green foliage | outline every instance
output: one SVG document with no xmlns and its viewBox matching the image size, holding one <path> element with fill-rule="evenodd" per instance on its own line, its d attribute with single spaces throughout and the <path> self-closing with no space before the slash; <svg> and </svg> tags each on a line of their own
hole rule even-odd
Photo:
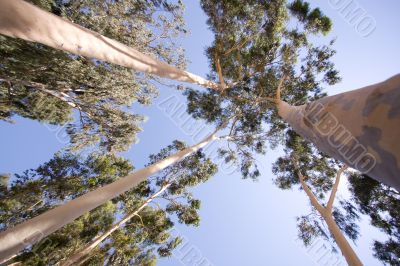
<svg viewBox="0 0 400 266">
<path fill-rule="evenodd" d="M 309 3 L 302 0 L 296 0 L 289 5 L 289 9 L 291 13 L 295 16 L 302 22 L 305 24 L 305 28 L 310 31 L 316 33 L 320 32 L 324 34 L 329 33 L 332 27 L 332 23 L 330 19 L 322 13 L 320 9 L 316 8 L 311 10 Z"/>
<path fill-rule="evenodd" d="M 350 189 L 352 193 L 353 199 L 357 205 L 360 212 L 369 216 L 371 223 L 388 237 L 385 241 L 375 240 L 373 246 L 374 256 L 386 264 L 391 265 L 397 265 L 400 254 L 400 193 L 385 185 L 365 175 L 354 173 L 349 177 Z"/>
<path fill-rule="evenodd" d="M 279 157 L 273 166 L 272 172 L 277 176 L 274 181 L 277 186 L 282 189 L 290 189 L 294 186 L 300 185 L 292 159 L 296 155 L 300 170 L 313 191 L 320 199 L 324 199 L 326 193 L 331 191 L 333 183 L 333 179 L 336 175 L 336 161 L 319 152 L 312 144 L 305 140 L 294 131 L 289 129 L 286 134 L 285 152 L 287 156 Z"/>
<path fill-rule="evenodd" d="M 35 216 L 57 205 L 81 195 L 97 187 L 110 183 L 119 177 L 127 175 L 133 168 L 131 164 L 126 160 L 112 155 L 104 155 L 92 154 L 86 158 L 81 158 L 77 155 L 67 153 L 63 154 L 56 154 L 52 159 L 35 169 L 26 170 L 23 174 L 16 174 L 9 188 L 4 187 L 1 194 L 0 213 L 1 220 L 0 229 L 5 229 Z"/>
<path fill-rule="evenodd" d="M 235 163 L 241 171 L 243 178 L 257 179 L 260 174 L 256 164 L 255 154 L 266 154 L 268 144 L 273 148 L 284 143 L 286 126 L 276 112 L 275 105 L 270 99 L 275 97 L 275 92 L 280 80 L 285 76 L 283 99 L 292 104 L 301 104 L 325 96 L 321 89 L 324 84 L 332 85 L 340 80 L 331 59 L 335 52 L 332 48 L 333 40 L 326 45 L 315 46 L 311 41 L 315 34 L 328 32 L 330 28 L 330 20 L 317 9 L 311 10 L 308 4 L 299 0 L 289 5 L 283 0 L 220 1 L 210 0 L 202 0 L 201 5 L 208 17 L 207 23 L 214 34 L 215 40 L 206 51 L 212 70 L 210 78 L 217 81 L 217 60 L 220 64 L 223 78 L 228 87 L 222 93 L 209 90 L 201 92 L 189 90 L 185 93 L 188 100 L 188 111 L 195 119 L 203 119 L 208 123 L 220 124 L 228 118 L 234 116 L 229 129 L 228 147 L 221 149 L 220 154 L 226 161 Z M 296 20 L 301 27 L 293 27 L 292 20 Z M 299 15 L 301 8 L 305 10 L 304 16 Z"/>
<path fill-rule="evenodd" d="M 2 60 L 0 67 L 0 119 L 9 121 L 16 115 L 56 125 L 67 124 L 67 131 L 71 138 L 71 150 L 78 150 L 90 146 L 98 147 L 106 152 L 115 152 L 127 150 L 136 140 L 137 133 L 141 131 L 140 124 L 143 120 L 142 116 L 134 114 L 128 109 L 133 103 L 148 104 L 158 94 L 154 82 L 157 78 L 93 59 L 73 55 L 38 44 L 0 36 L 0 56 Z M 108 1 L 104 0 L 96 1 L 81 0 L 77 1 L 35 0 L 32 2 L 40 7 L 108 37 L 119 41 L 176 66 L 180 68 L 186 67 L 183 51 L 173 40 L 180 34 L 186 32 L 182 14 L 184 5 L 179 1 Z"/>
<path fill-rule="evenodd" d="M 328 236 L 325 231 L 323 227 L 321 227 L 321 224 L 315 217 L 316 214 L 314 212 L 306 216 L 297 217 L 298 236 L 303 242 L 306 247 L 310 246 L 317 237 L 323 237 L 328 240 Z"/>
<path fill-rule="evenodd" d="M 281 189 L 291 189 L 294 187 L 302 188 L 297 171 L 300 171 L 304 178 L 305 183 L 320 202 L 327 199 L 330 196 L 339 165 L 336 161 L 326 156 L 320 152 L 309 142 L 305 140 L 292 130 L 286 131 L 285 155 L 277 159 L 273 166 L 273 172 L 276 176 L 274 183 Z M 359 237 L 359 227 L 357 223 L 360 220 L 359 213 L 353 203 L 348 200 L 342 199 L 337 206 L 334 207 L 332 213 L 333 218 L 340 230 L 350 239 L 354 241 Z M 327 231 L 320 213 L 312 206 L 312 212 L 305 216 L 297 217 L 298 236 L 306 246 L 310 245 L 316 238 L 320 237 L 329 240 L 331 234 Z M 297 168 L 294 164 L 293 158 L 297 161 Z M 332 246 L 333 251 L 336 251 L 336 247 Z"/>
<path fill-rule="evenodd" d="M 82 261 L 83 265 L 97 265 L 105 263 L 109 265 L 155 265 L 158 255 L 162 257 L 172 256 L 172 252 L 181 242 L 180 237 L 172 237 L 169 231 L 173 226 L 175 221 L 188 225 L 198 226 L 200 222 L 199 210 L 201 205 L 200 200 L 194 198 L 189 189 L 208 180 L 217 170 L 216 166 L 201 150 L 172 166 L 165 169 L 133 189 L 93 210 L 32 246 L 12 260 L 28 265 L 51 265 L 71 255 L 93 239 L 107 230 L 121 218 L 134 212 L 150 197 L 160 190 L 165 189 L 155 200 L 108 237 L 99 245 Z M 101 186 L 108 184 L 121 177 L 128 175 L 134 168 L 128 161 L 112 154 L 89 154 L 86 158 L 70 153 L 57 153 L 52 159 L 35 169 L 27 170 L 23 174 L 15 176 L 9 187 L 4 185 L 0 187 L 0 229 L 4 230 L 36 216 L 69 200 L 73 199 Z M 182 141 L 175 141 L 158 153 L 150 156 L 150 165 L 186 147 Z"/>
<path fill-rule="evenodd" d="M 153 177 L 153 182 L 156 187 L 162 187 L 168 185 L 168 189 L 166 191 L 161 197 L 167 201 L 166 211 L 177 216 L 179 222 L 188 225 L 198 226 L 200 222 L 200 217 L 198 213 L 201 204 L 200 200 L 193 198 L 193 195 L 187 190 L 190 188 L 205 182 L 217 172 L 217 167 L 202 151 L 198 151 L 175 164 L 163 170 Z M 158 154 L 150 156 L 150 164 L 156 163 L 156 162 L 187 147 L 182 141 L 175 141 L 171 144 L 161 150 Z"/>
</svg>

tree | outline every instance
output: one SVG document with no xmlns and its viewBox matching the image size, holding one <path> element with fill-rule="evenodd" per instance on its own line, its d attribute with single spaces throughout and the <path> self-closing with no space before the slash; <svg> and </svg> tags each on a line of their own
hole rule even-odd
<svg viewBox="0 0 400 266">
<path fill-rule="evenodd" d="M 59 49 L 75 54 L 131 68 L 143 72 L 160 76 L 211 87 L 218 89 L 219 86 L 198 76 L 174 67 L 145 54 L 140 52 L 133 48 L 128 46 L 134 44 L 124 41 L 122 43 L 117 40 L 101 35 L 101 33 L 87 29 L 85 25 L 81 25 L 75 24 L 70 21 L 62 19 L 21 0 L 16 1 L 1 1 L 0 26 L 1 24 L 0 33 L 8 36 L 21 38 L 29 41 L 41 43 L 54 48 Z M 133 15 L 131 8 L 137 6 L 142 7 L 143 3 L 150 3 L 159 5 L 173 12 L 177 11 L 182 2 L 178 0 L 178 7 L 164 0 L 162 1 L 146 1 L 140 2 L 130 1 L 123 4 L 122 13 L 127 16 Z M 108 15 L 104 9 L 101 13 Z M 134 27 L 132 24 L 127 27 Z M 150 14 L 142 14 L 145 16 Z M 109 32 L 105 32 L 107 36 Z"/>
<path fill-rule="evenodd" d="M 66 128 L 71 138 L 71 149 L 77 150 L 87 146 L 99 147 L 106 152 L 116 152 L 126 150 L 135 142 L 143 117 L 126 109 L 136 102 L 148 105 L 157 94 L 156 84 L 157 78 L 98 60 L 75 55 L 53 49 L 44 45 L 1 36 L 0 54 L 3 59 L 0 69 L 0 99 L 3 103 L 0 109 L 0 119 L 10 120 L 15 114 L 47 123 L 59 125 L 67 124 Z M 82 25 L 139 48 L 148 54 L 156 56 L 180 68 L 185 66 L 184 54 L 174 42 L 174 38 L 185 31 L 182 15 L 183 8 L 181 4 L 158 3 L 130 1 L 118 2 L 100 1 L 95 3 L 91 1 L 82 1 L 74 3 L 59 1 L 41 1 L 32 1 L 43 8 L 57 15 L 76 22 Z M 160 30 L 162 36 L 157 35 Z"/>
<path fill-rule="evenodd" d="M 301 104 L 317 100 L 326 95 L 321 92 L 324 84 L 333 85 L 339 81 L 338 74 L 330 59 L 335 53 L 332 49 L 333 42 L 320 46 L 313 45 L 311 36 L 328 33 L 331 26 L 330 20 L 317 8 L 311 10 L 308 4 L 302 1 L 295 1 L 287 6 L 284 0 L 264 1 L 248 1 L 244 4 L 238 1 L 219 1 L 205 0 L 201 2 L 206 14 L 210 17 L 209 26 L 215 33 L 215 41 L 207 51 L 213 71 L 211 75 L 212 80 L 219 78 L 223 90 L 217 90 L 213 84 L 205 93 L 189 89 L 186 93 L 189 101 L 188 110 L 194 117 L 204 119 L 208 122 L 220 125 L 223 120 L 235 113 L 229 132 L 225 139 L 229 142 L 228 147 L 220 151 L 227 161 L 234 160 L 239 164 L 243 177 L 256 178 L 260 174 L 255 163 L 254 153 L 265 153 L 268 143 L 275 146 L 283 141 L 287 127 L 285 121 L 302 133 L 293 121 L 293 111 L 300 110 L 306 106 L 294 107 L 286 103 Z M 102 199 L 95 199 L 94 194 L 88 193 L 83 197 L 58 208 L 59 216 L 55 211 L 47 213 L 19 226 L 1 236 L 18 234 L 27 228 L 42 228 L 45 233 L 55 230 L 65 222 L 71 221 L 80 215 L 128 189 L 154 172 L 181 159 L 216 137 L 215 134 L 192 148 L 179 152 L 171 158 L 141 170 L 113 184 L 102 188 L 97 191 L 109 193 Z M 56 219 L 62 215 L 63 221 L 57 220 L 54 228 L 42 227 L 40 221 L 46 217 Z M 23 246 L 17 247 L 17 241 L 8 241 L 7 253 L 11 254 Z M 289 25 L 289 19 L 297 19 L 300 27 L 294 28 Z M 86 202 L 87 205 L 68 211 L 77 202 Z M 115 57 L 125 61 L 125 55 Z M 124 64 L 107 58 L 112 63 Z M 179 79 L 180 75 L 168 77 Z M 285 88 L 281 96 L 281 87 Z M 231 84 L 225 88 L 224 83 Z M 252 36 L 248 40 L 245 36 Z M 24 233 L 30 235 L 29 230 Z M 234 149 L 229 145 L 235 145 Z M 229 47 L 226 52 L 225 47 Z"/>
<path fill-rule="evenodd" d="M 189 90 L 185 91 L 188 101 L 188 112 L 194 117 L 212 123 L 219 120 L 219 116 L 226 116 L 230 113 L 238 113 L 234 128 L 230 133 L 229 146 L 221 151 L 221 155 L 227 160 L 236 160 L 240 166 L 243 176 L 255 178 L 259 175 L 253 155 L 257 153 L 264 154 L 269 146 L 276 147 L 284 139 L 287 126 L 281 118 L 275 108 L 276 101 L 275 92 L 285 85 L 285 96 L 292 102 L 301 103 L 325 96 L 321 91 L 324 84 L 334 84 L 339 81 L 338 74 L 330 60 L 335 53 L 331 47 L 333 43 L 321 46 L 315 46 L 310 40 L 313 35 L 324 34 L 330 29 L 330 20 L 317 9 L 308 10 L 306 15 L 300 16 L 296 7 L 286 6 L 286 1 L 247 1 L 243 3 L 236 1 L 221 1 L 205 0 L 200 3 L 209 18 L 207 22 L 210 28 L 214 32 L 215 40 L 207 50 L 207 54 L 213 71 L 210 75 L 212 79 L 219 79 L 235 85 L 226 89 L 221 93 L 211 90 L 203 91 Z M 302 27 L 293 28 L 289 23 L 290 18 L 297 19 Z"/>
<path fill-rule="evenodd" d="M 337 171 L 337 162 L 325 156 L 309 143 L 303 139 L 293 131 L 289 131 L 285 151 L 286 155 L 278 159 L 274 165 L 273 172 L 278 176 L 275 180 L 276 185 L 282 189 L 290 189 L 294 186 L 300 184 L 310 200 L 313 210 L 311 214 L 298 218 L 299 236 L 303 241 L 306 246 L 311 244 L 314 238 L 321 236 L 327 239 L 331 235 L 349 265 L 362 265 L 361 261 L 343 234 L 344 232 L 352 241 L 356 240 L 359 234 L 356 222 L 359 217 L 353 204 L 349 201 L 344 200 L 340 201 L 342 208 L 333 207 L 341 177 L 348 166 L 342 167 Z M 330 194 L 326 204 L 320 203 L 330 191 Z M 329 234 L 324 231 L 325 223 L 328 227 Z"/>
<path fill-rule="evenodd" d="M 324 34 L 328 33 L 332 25 L 331 21 L 317 8 L 311 9 L 308 3 L 301 0 L 297 0 L 285 7 L 286 1 L 282 0 L 265 1 L 261 0 L 248 1 L 243 9 L 240 2 L 205 0 L 201 3 L 207 15 L 211 18 L 208 23 L 216 35 L 216 42 L 207 50 L 220 80 L 221 86 L 209 81 L 151 59 L 117 42 L 99 36 L 103 42 L 98 42 L 95 34 L 59 20 L 42 11 L 18 1 L 3 7 L 5 21 L 1 32 L 6 35 L 19 37 L 44 43 L 54 47 L 85 55 L 91 55 L 86 45 L 76 47 L 76 42 L 64 44 L 64 39 L 55 35 L 53 30 L 49 29 L 50 35 L 44 35 L 37 29 L 50 27 L 40 18 L 50 19 L 57 25 L 63 25 L 82 39 L 94 41 L 99 46 L 97 51 L 107 51 L 108 57 L 103 55 L 100 59 L 148 72 L 154 71 L 157 75 L 210 87 L 217 91 L 223 92 L 244 81 L 246 85 L 241 87 L 254 94 L 255 85 L 262 86 L 261 94 L 256 94 L 256 102 L 267 100 L 275 102 L 281 118 L 302 135 L 316 144 L 321 150 L 363 172 L 369 172 L 375 179 L 400 189 L 399 180 L 396 176 L 399 151 L 394 133 L 400 131 L 397 115 L 399 93 L 398 86 L 400 78 L 397 76 L 382 83 L 359 90 L 331 97 L 305 105 L 307 101 L 322 97 L 320 84 L 325 83 L 332 85 L 339 81 L 338 74 L 329 59 L 334 53 L 328 46 L 313 47 L 309 41 L 309 35 Z M 262 82 L 274 83 L 279 76 L 292 91 L 285 96 L 286 101 L 282 101 L 280 96 L 274 99 L 270 97 Z M 376 110 L 377 104 L 383 99 L 390 107 L 386 114 Z M 289 20 L 288 10 L 301 26 L 297 28 L 291 28 L 287 26 Z M 18 7 L 23 7 L 33 10 L 29 17 L 18 12 Z M 307 54 L 303 65 L 295 65 L 300 53 Z M 227 77 L 236 79 L 229 87 L 225 87 L 224 70 Z M 228 42 L 235 44 L 225 52 L 222 45 Z M 369 144 L 370 140 L 383 142 L 374 148 Z M 27 24 L 35 25 L 35 30 L 26 32 Z M 336 102 L 344 103 L 344 99 L 351 103 L 341 107 Z M 130 56 L 120 52 L 125 49 L 129 50 Z M 288 103 L 304 103 L 298 107 Z M 18 16 L 8 16 L 13 10 Z M 130 60 L 135 56 L 143 61 Z M 114 49 L 110 49 L 106 42 L 111 43 Z M 382 131 L 389 137 L 381 138 Z M 317 80 L 318 74 L 322 74 L 322 80 Z M 220 55 L 224 56 L 225 63 L 220 60 Z M 314 97 L 308 97 L 310 92 L 314 93 Z M 310 118 L 310 113 L 317 116 Z M 260 99 L 260 95 L 268 95 Z M 354 115 L 346 116 L 350 112 Z M 352 123 L 354 119 L 359 123 Z"/>
<path fill-rule="evenodd" d="M 111 265 L 146 265 L 156 260 L 156 252 L 161 256 L 170 256 L 173 249 L 180 244 L 180 239 L 171 237 L 168 231 L 173 225 L 172 219 L 175 215 L 180 223 L 198 226 L 200 217 L 197 212 L 200 207 L 200 203 L 187 189 L 197 184 L 207 181 L 216 171 L 216 166 L 203 153 L 199 151 L 141 184 L 137 187 L 87 213 L 58 231 L 44 238 L 17 256 L 12 260 L 27 265 L 45 265 L 57 263 L 61 260 L 67 263 L 66 257 L 73 257 L 74 253 L 91 247 L 86 253 L 87 257 L 82 260 L 78 259 L 70 262 L 77 262 L 91 265 L 107 262 Z M 129 172 L 132 168 L 128 161 L 113 155 L 90 155 L 85 160 L 74 154 L 56 154 L 54 158 L 36 169 L 26 171 L 21 175 L 17 175 L 7 195 L 2 195 L 2 228 L 15 225 L 21 221 L 34 217 L 46 210 L 56 206 L 68 198 L 76 198 L 87 190 L 91 190 L 95 187 L 107 184 Z M 161 150 L 159 154 L 151 155 L 151 164 L 177 151 L 186 148 L 182 142 L 176 141 L 172 144 Z M 149 203 L 159 197 L 169 201 L 162 207 L 158 203 L 155 207 L 150 207 Z M 108 241 L 103 246 L 92 245 L 99 237 Z M 117 217 L 125 214 L 125 218 L 119 221 Z M 42 199 L 40 203 L 32 204 L 38 198 Z"/>
<path fill-rule="evenodd" d="M 324 80 L 333 83 L 337 80 L 335 71 L 329 59 L 333 54 L 330 48 L 325 46 L 320 48 L 314 47 L 306 41 L 306 32 L 285 29 L 284 24 L 288 19 L 286 7 L 284 1 L 275 1 L 267 5 L 253 1 L 244 9 L 245 13 L 237 16 L 242 19 L 254 18 L 254 12 L 262 12 L 264 21 L 268 21 L 263 29 L 262 37 L 251 50 L 248 45 L 238 49 L 221 59 L 222 72 L 224 76 L 237 74 L 226 70 L 229 63 L 239 62 L 236 60 L 227 61 L 231 56 L 243 53 L 243 66 L 245 70 L 243 80 L 237 80 L 236 85 L 226 90 L 221 95 L 212 89 L 202 93 L 192 90 L 187 91 L 189 103 L 188 109 L 191 114 L 198 118 L 205 118 L 207 122 L 215 123 L 219 126 L 228 118 L 234 116 L 227 139 L 229 146 L 219 152 L 228 161 L 234 160 L 239 166 L 244 177 L 256 178 L 260 174 L 255 164 L 253 153 L 265 153 L 267 139 L 276 144 L 282 134 L 280 130 L 285 126 L 278 118 L 273 104 L 261 100 L 258 95 L 264 97 L 275 91 L 282 69 L 291 69 L 294 77 L 293 54 L 302 49 L 307 49 L 308 53 L 305 59 L 304 70 L 300 77 L 293 79 L 293 86 L 291 90 L 294 100 L 306 100 L 309 91 L 315 92 L 314 98 L 321 96 L 320 89 L 316 86 L 320 83 L 314 80 L 317 74 L 325 75 Z M 41 231 L 46 235 L 83 214 L 87 211 L 118 195 L 138 183 L 151 174 L 195 151 L 207 143 L 217 138 L 215 132 L 202 142 L 189 149 L 177 153 L 172 160 L 163 161 L 141 170 L 108 186 L 100 188 L 97 193 L 87 194 L 81 198 L 77 199 L 11 229 L 1 235 L 0 241 L 7 235 L 16 237 L 15 241 L 7 241 L 8 246 L 1 244 L 5 252 L 11 254 L 23 247 L 18 240 L 21 234 L 30 235 L 32 229 Z M 235 27 L 236 23 L 228 23 L 226 28 L 233 27 L 232 32 L 240 34 L 242 27 Z M 55 226 L 44 225 L 42 221 L 51 219 Z M 277 51 L 273 58 L 266 56 L 267 52 Z M 265 122 L 273 126 L 265 133 Z M 283 61 L 274 66 L 278 57 Z M 315 62 L 319 63 L 319 68 L 314 67 Z M 212 2 L 210 6 L 220 7 Z M 235 151 L 230 147 L 235 144 Z M 268 66 L 266 70 L 261 65 Z M 79 203 L 79 209 L 74 206 Z M 235 10 L 240 13 L 241 8 Z M 98 197 L 99 193 L 105 197 Z M 323 26 L 320 31 L 325 31 Z M 231 67 L 236 70 L 236 65 Z"/>
<path fill-rule="evenodd" d="M 212 141 L 219 139 L 217 133 L 227 125 L 228 121 L 224 123 L 202 141 L 192 146 L 186 148 L 138 171 L 132 173 L 111 183 L 84 194 L 56 207 L 0 233 L 0 259 L 4 260 L 14 255 L 28 246 L 39 241 L 65 225 L 73 221 L 82 215 L 116 197 L 141 183 L 154 174 L 198 151 Z M 40 232 L 39 237 L 35 232 Z"/>
<path fill-rule="evenodd" d="M 400 98 L 400 74 L 383 82 L 353 91 L 323 98 L 302 106 L 290 106 L 286 103 L 281 101 L 278 105 L 280 116 L 298 133 L 315 144 L 318 149 L 379 181 L 400 191 L 400 184 L 398 162 L 400 156 L 398 144 L 395 140 L 395 136 L 400 132 L 398 115 L 396 114 L 397 106 L 392 100 Z"/>
<path fill-rule="evenodd" d="M 3 188 L 1 195 L 1 220 L 0 229 L 5 230 L 38 215 L 66 201 L 77 197 L 99 186 L 109 183 L 130 172 L 133 168 L 127 160 L 111 155 L 92 154 L 85 158 L 68 153 L 58 153 L 49 161 L 35 169 L 28 170 L 20 175 L 16 175 L 9 188 Z M 110 225 L 114 219 L 117 208 L 112 202 L 108 202 L 92 212 L 86 214 L 57 233 L 41 241 L 36 246 L 31 243 L 25 243 L 33 247 L 14 259 L 32 265 L 37 265 L 41 263 L 56 262 L 68 250 L 82 242 L 86 241 L 101 231 L 103 227 Z M 39 237 L 40 231 L 34 232 Z"/>
<path fill-rule="evenodd" d="M 360 212 L 369 216 L 372 225 L 388 236 L 387 241 L 381 241 L 375 240 L 373 244 L 374 256 L 383 262 L 389 265 L 398 265 L 400 254 L 400 194 L 390 187 L 376 181 L 366 175 L 361 175 L 357 173 L 354 173 L 349 176 L 350 191 L 352 192 L 353 200 L 357 205 Z"/>
<path fill-rule="evenodd" d="M 243 106 L 251 105 L 251 113 L 256 121 L 263 121 L 263 116 L 271 116 L 271 107 L 262 102 L 269 101 L 275 104 L 278 110 L 277 117 L 265 119 L 275 132 L 281 126 L 281 121 L 288 123 L 296 132 L 315 144 L 320 150 L 350 166 L 370 175 L 377 180 L 400 190 L 400 180 L 397 175 L 398 169 L 399 148 L 395 136 L 400 130 L 397 112 L 400 94 L 399 86 L 400 76 L 396 76 L 384 82 L 361 89 L 328 97 L 321 93 L 322 84 L 333 85 L 339 81 L 338 73 L 330 59 L 335 54 L 330 45 L 315 47 L 310 40 L 310 36 L 329 33 L 331 22 L 318 8 L 312 9 L 308 3 L 301 0 L 297 0 L 285 6 L 286 1 L 247 1 L 244 6 L 238 1 L 224 1 L 202 0 L 202 6 L 209 18 L 208 23 L 215 35 L 215 42 L 206 50 L 214 73 L 211 78 L 222 77 L 235 86 L 227 89 L 222 97 L 214 92 L 212 97 L 219 98 L 213 101 L 225 106 L 229 104 Z M 196 109 L 190 106 L 189 111 L 199 117 L 198 113 L 208 113 L 202 118 L 209 119 L 213 113 L 218 115 L 218 105 L 208 110 L 203 106 L 196 105 Z M 206 93 L 193 92 L 197 101 L 206 102 L 212 92 Z M 271 90 L 280 81 L 285 90 L 276 94 Z M 289 18 L 296 19 L 300 24 L 294 28 L 288 23 Z M 379 108 L 379 103 L 383 103 L 388 108 L 384 111 Z"/>
<path fill-rule="evenodd" d="M 196 210 L 200 208 L 200 201 L 193 198 L 192 194 L 187 191 L 187 188 L 197 185 L 206 181 L 217 172 L 217 166 L 199 150 L 181 161 L 169 167 L 158 173 L 138 187 L 145 187 L 144 191 L 151 191 L 152 195 L 146 199 L 143 203 L 102 234 L 96 237 L 77 251 L 77 252 L 66 258 L 62 265 L 70 265 L 80 261 L 90 254 L 98 245 L 136 216 L 143 210 L 151 203 L 160 198 L 168 201 L 166 208 L 167 213 L 176 213 L 180 223 L 199 225 L 199 217 Z M 174 141 L 173 144 L 161 150 L 158 154 L 150 156 L 150 165 L 155 163 L 169 156 L 173 153 L 186 148 L 185 144 L 179 141 Z M 163 256 L 169 256 L 171 253 L 171 246 L 159 248 L 159 253 Z M 173 246 L 178 244 L 174 242 Z M 181 202 L 186 201 L 186 204 Z"/>
</svg>

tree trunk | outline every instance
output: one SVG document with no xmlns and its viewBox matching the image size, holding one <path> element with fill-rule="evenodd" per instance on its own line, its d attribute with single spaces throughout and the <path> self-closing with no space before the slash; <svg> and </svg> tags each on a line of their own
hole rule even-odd
<svg viewBox="0 0 400 266">
<path fill-rule="evenodd" d="M 45 237 L 89 211 L 99 206 L 123 193 L 139 184 L 150 176 L 181 160 L 187 156 L 199 150 L 214 140 L 219 139 L 216 135 L 218 131 L 225 127 L 227 123 L 225 123 L 199 143 L 178 152 L 158 162 L 133 173 L 114 182 L 94 190 L 55 208 L 0 233 L 0 261 L 3 261 L 27 247 L 39 241 Z"/>
<path fill-rule="evenodd" d="M 360 89 L 322 98 L 303 106 L 292 106 L 282 101 L 278 101 L 278 107 L 279 115 L 299 134 L 316 145 L 319 150 L 385 184 L 393 187 L 400 191 L 400 143 L 399 139 L 400 131 L 400 75 L 396 75 L 386 81 Z"/>
<path fill-rule="evenodd" d="M 335 240 L 336 244 L 337 244 L 346 260 L 347 264 L 351 266 L 361 266 L 363 265 L 361 261 L 356 254 L 345 237 L 344 236 L 340 229 L 337 225 L 331 213 L 321 213 L 322 216 L 327 225 L 330 232 L 333 236 Z"/>
<path fill-rule="evenodd" d="M 305 182 L 304 177 L 301 172 L 297 162 L 294 158 L 293 162 L 297 171 L 301 185 L 303 189 L 306 193 L 312 205 L 320 214 L 324 220 L 327 224 L 330 232 L 333 236 L 337 245 L 340 249 L 347 262 L 351 266 L 361 266 L 363 265 L 361 261 L 348 242 L 337 225 L 332 215 L 332 210 L 334 199 L 336 195 L 338 185 L 340 181 L 340 177 L 343 172 L 348 166 L 344 167 L 338 171 L 336 178 L 335 184 L 331 192 L 327 207 L 323 207 Z"/>
<path fill-rule="evenodd" d="M 147 199 L 138 209 L 124 217 L 123 219 L 113 226 L 111 228 L 101 235 L 96 237 L 90 242 L 83 247 L 74 254 L 68 257 L 65 261 L 60 264 L 62 266 L 68 266 L 80 261 L 83 257 L 87 256 L 90 252 L 115 231 L 119 229 L 123 225 L 135 216 L 145 207 L 151 202 L 164 192 L 172 183 L 168 183 L 168 184 L 164 186 L 157 192 Z"/>
<path fill-rule="evenodd" d="M 0 33 L 11 37 L 24 39 L 25 40 L 44 44 L 51 47 L 71 53 L 108 62 L 166 78 L 191 83 L 218 90 L 220 86 L 213 82 L 188 72 L 179 69 L 155 59 L 121 43 L 101 35 L 41 9 L 31 4 L 21 0 L 0 0 Z"/>
</svg>

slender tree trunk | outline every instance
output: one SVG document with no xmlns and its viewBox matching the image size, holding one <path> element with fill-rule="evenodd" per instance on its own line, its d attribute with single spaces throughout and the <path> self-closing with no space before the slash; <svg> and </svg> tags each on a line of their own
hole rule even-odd
<svg viewBox="0 0 400 266">
<path fill-rule="evenodd" d="M 0 33 L 11 37 L 24 39 L 25 40 L 44 44 L 53 48 L 66 51 L 75 54 L 108 62 L 166 78 L 200 85 L 218 90 L 220 86 L 213 82 L 188 72 L 179 69 L 155 59 L 121 43 L 101 35 L 41 9 L 31 4 L 21 0 L 0 0 Z"/>
<path fill-rule="evenodd" d="M 329 231 L 333 236 L 337 245 L 341 251 L 347 262 L 351 266 L 361 266 L 363 265 L 361 261 L 356 254 L 336 223 L 332 215 L 333 203 L 335 198 L 341 175 L 347 166 L 339 170 L 337 174 L 335 183 L 328 201 L 327 208 L 321 205 L 318 200 L 305 182 L 303 176 L 300 171 L 296 160 L 293 160 L 293 162 L 297 171 L 301 185 L 304 190 L 309 198 L 312 205 L 320 214 L 328 226 Z"/>
<path fill-rule="evenodd" d="M 399 139 L 400 131 L 400 75 L 396 75 L 386 81 L 360 89 L 326 97 L 303 106 L 293 106 L 278 100 L 278 108 L 279 114 L 296 132 L 316 145 L 319 150 L 385 184 L 393 187 L 400 191 L 400 143 Z"/>
<path fill-rule="evenodd" d="M 123 225 L 135 216 L 144 208 L 151 202 L 162 194 L 171 184 L 170 182 L 164 186 L 157 192 L 150 197 L 137 209 L 133 212 L 125 216 L 124 218 L 101 235 L 96 237 L 90 242 L 75 253 L 68 257 L 65 261 L 60 264 L 62 266 L 68 266 L 78 262 L 84 257 L 86 256 L 104 240 Z"/>
<path fill-rule="evenodd" d="M 340 249 L 348 264 L 348 265 L 353 266 L 358 266 L 363 265 L 361 261 L 343 234 L 340 229 L 337 225 L 331 213 L 325 212 L 327 213 L 321 213 L 321 215 L 328 226 L 328 228 L 330 232 L 333 236 L 335 240 L 336 243 Z"/>
<path fill-rule="evenodd" d="M 179 161 L 202 148 L 211 142 L 218 139 L 216 134 L 228 124 L 225 123 L 219 127 L 211 134 L 199 143 L 178 152 L 158 162 L 133 173 L 114 182 L 94 190 L 40 215 L 24 222 L 14 227 L 0 233 L 0 262 L 17 253 L 27 247 L 36 243 L 45 237 L 89 211 L 99 206 L 123 193 L 139 184 L 150 176 L 167 167 Z"/>
</svg>

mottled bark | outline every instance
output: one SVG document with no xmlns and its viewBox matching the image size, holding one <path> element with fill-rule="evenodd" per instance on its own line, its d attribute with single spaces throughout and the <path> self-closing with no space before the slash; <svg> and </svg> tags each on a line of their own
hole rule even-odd
<svg viewBox="0 0 400 266">
<path fill-rule="evenodd" d="M 400 133 L 400 75 L 396 75 L 386 81 L 360 89 L 326 97 L 303 106 L 292 106 L 282 101 L 278 101 L 278 107 L 279 115 L 299 134 L 316 145 L 319 150 L 336 159 L 356 169 L 385 184 L 393 187 L 400 191 L 400 143 L 399 139 Z"/>
<path fill-rule="evenodd" d="M 197 144 L 180 151 L 158 162 L 133 173 L 114 182 L 92 191 L 42 214 L 5 231 L 0 233 L 0 261 L 6 260 L 11 256 L 16 254 L 25 248 L 36 243 L 40 240 L 89 211 L 101 205 L 134 187 L 152 175 L 179 161 L 202 148 L 212 141 L 219 139 L 216 135 L 218 131 L 225 127 L 227 123 L 224 123 L 221 127 L 217 128 L 213 133 Z"/>
<path fill-rule="evenodd" d="M 101 35 L 41 9 L 31 4 L 21 0 L 0 0 L 0 33 L 12 37 L 34 42 L 41 43 L 54 48 L 90 58 L 94 58 L 140 71 L 156 75 L 162 77 L 179 81 L 187 82 L 218 90 L 220 86 L 213 82 L 188 72 L 179 69 L 155 59 L 121 43 Z"/>
<path fill-rule="evenodd" d="M 103 241 L 115 231 L 117 230 L 127 222 L 135 216 L 144 208 L 155 199 L 161 195 L 168 187 L 170 187 L 171 183 L 169 183 L 164 186 L 157 192 L 150 197 L 138 208 L 133 212 L 125 216 L 124 218 L 101 235 L 96 237 L 90 242 L 59 264 L 62 266 L 68 266 L 77 263 L 81 264 L 81 259 L 88 255 L 95 248 Z"/>
</svg>

